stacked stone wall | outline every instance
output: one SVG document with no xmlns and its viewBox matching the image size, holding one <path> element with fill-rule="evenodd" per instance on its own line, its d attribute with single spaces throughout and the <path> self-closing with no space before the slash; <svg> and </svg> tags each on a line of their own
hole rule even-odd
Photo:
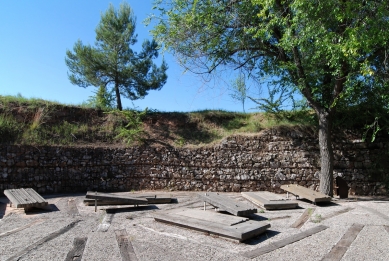
<svg viewBox="0 0 389 261">
<path fill-rule="evenodd" d="M 254 136 L 232 136 L 211 147 L 189 148 L 154 147 L 146 146 L 127 148 L 28 146 L 0 146 L 0 194 L 6 189 L 25 187 L 31 187 L 42 193 L 103 191 L 160 190 L 223 191 L 250 191 L 263 190 L 279 192 L 281 184 L 296 183 L 316 190 L 319 184 L 320 166 L 318 143 L 314 132 L 307 130 L 271 129 Z M 334 141 L 335 163 L 334 176 L 342 176 L 348 183 L 351 188 L 351 193 L 362 195 L 373 194 L 378 195 L 386 193 L 385 185 L 382 181 L 382 169 L 378 176 L 374 160 L 386 154 L 388 143 L 382 141 L 371 144 L 367 144 L 359 140 L 350 140 L 340 139 Z"/>
</svg>

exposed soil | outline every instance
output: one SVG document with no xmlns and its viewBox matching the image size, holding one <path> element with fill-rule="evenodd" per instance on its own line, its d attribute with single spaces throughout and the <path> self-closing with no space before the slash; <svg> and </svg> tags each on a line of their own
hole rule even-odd
<svg viewBox="0 0 389 261">
<path fill-rule="evenodd" d="M 43 139 L 43 144 L 52 145 L 86 146 L 101 147 L 121 147 L 129 145 L 122 139 L 117 139 L 120 127 L 125 126 L 128 122 L 125 117 L 98 109 L 56 104 L 43 101 L 32 103 L 24 102 L 3 102 L 0 98 L 0 143 L 17 144 L 30 144 L 41 145 Z M 262 113 L 245 114 L 221 111 L 206 111 L 191 113 L 165 112 L 148 112 L 142 120 L 144 133 L 141 142 L 135 142 L 130 145 L 146 144 L 154 146 L 172 146 L 176 147 L 189 146 L 208 145 L 220 141 L 223 137 L 233 134 L 245 135 L 258 133 L 264 129 L 269 118 Z M 335 137 L 341 136 L 348 139 L 361 139 L 364 128 L 359 128 L 355 131 L 345 130 L 341 127 L 335 127 L 333 133 Z M 12 133 L 7 133 L 10 137 L 5 138 L 1 123 L 2 117 L 10 118 L 17 123 L 13 130 L 5 130 Z M 302 128 L 317 129 L 312 123 L 308 124 L 301 119 L 302 125 L 298 123 L 300 119 L 294 119 L 297 125 L 282 126 L 282 128 Z M 70 130 L 66 134 L 62 128 L 64 124 L 68 124 Z M 34 135 L 40 135 L 44 138 L 34 140 Z M 252 128 L 246 128 L 249 124 Z M 25 139 L 26 133 L 29 139 Z M 387 133 L 379 133 L 382 135 Z"/>
<path fill-rule="evenodd" d="M 127 125 L 127 120 L 122 116 L 97 109 L 51 104 L 39 104 L 41 105 L 22 104 L 15 102 L 10 102 L 5 105 L 0 102 L 0 116 L 10 118 L 18 123 L 17 131 L 21 132 L 20 128 L 27 129 L 36 128 L 37 131 L 48 130 L 44 132 L 53 142 L 60 134 L 56 133 L 57 127 L 66 123 L 72 125 L 81 126 L 82 131 L 78 130 L 71 133 L 75 141 L 65 145 L 78 146 L 105 146 L 114 147 L 129 146 L 122 140 L 116 139 L 118 132 L 118 127 Z M 229 122 L 242 115 L 234 113 L 214 113 L 210 112 L 199 117 L 194 117 L 189 113 L 177 113 L 151 112 L 142 117 L 144 133 L 142 137 L 142 143 L 158 146 L 176 146 L 206 144 L 211 143 L 216 140 L 220 139 L 220 135 L 214 131 L 215 129 L 227 126 Z M 15 140 L 6 143 L 19 143 Z"/>
</svg>

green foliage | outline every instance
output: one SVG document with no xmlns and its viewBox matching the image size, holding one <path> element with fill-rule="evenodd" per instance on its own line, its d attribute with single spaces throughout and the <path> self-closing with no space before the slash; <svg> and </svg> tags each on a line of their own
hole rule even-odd
<svg viewBox="0 0 389 261">
<path fill-rule="evenodd" d="M 206 110 L 186 113 L 174 112 L 160 112 L 152 110 L 146 113 L 129 111 L 128 117 L 119 111 L 103 113 L 99 110 L 88 108 L 82 109 L 66 105 L 62 105 L 38 99 L 29 99 L 18 97 L 1 97 L 0 98 L 0 144 L 56 145 L 71 145 L 103 144 L 107 146 L 117 143 L 121 144 L 125 142 L 137 142 L 158 143 L 170 146 L 195 146 L 211 144 L 231 135 L 257 133 L 262 129 L 284 125 L 291 126 L 305 124 L 303 116 L 298 116 L 298 112 L 290 112 L 293 116 L 278 120 L 265 117 L 263 113 L 241 113 L 218 110 Z M 76 115 L 72 114 L 73 111 L 78 111 Z"/>
<path fill-rule="evenodd" d="M 332 184 L 333 173 L 332 148 L 329 142 L 330 128 L 336 109 L 340 104 L 347 105 L 346 100 L 356 92 L 354 103 L 372 91 L 381 90 L 389 84 L 381 79 L 384 75 L 388 80 L 388 61 L 387 56 L 389 37 L 386 30 L 389 26 L 389 12 L 387 1 L 383 0 L 367 1 L 348 0 L 344 1 L 331 0 L 323 1 L 290 0 L 282 1 L 274 0 L 228 1 L 210 0 L 178 0 L 164 1 L 155 1 L 156 7 L 161 13 L 160 17 L 156 17 L 157 23 L 152 33 L 165 49 L 174 53 L 182 66 L 187 70 L 203 73 L 211 73 L 222 66 L 231 66 L 244 70 L 257 79 L 267 76 L 271 76 L 273 88 L 286 88 L 292 91 L 297 89 L 317 115 L 319 120 L 321 143 L 326 145 L 320 147 L 322 163 L 321 183 Z M 263 107 L 270 111 L 278 110 L 281 102 L 272 98 L 263 101 Z M 332 194 L 331 186 L 323 186 L 323 193 Z"/>
<path fill-rule="evenodd" d="M 44 100 L 39 98 L 27 98 L 23 97 L 20 93 L 16 96 L 9 96 L 11 95 L 4 96 L 0 95 L 0 107 L 3 106 L 3 107 L 12 106 L 13 104 L 17 104 L 19 106 L 23 106 L 25 105 L 29 107 L 29 108 L 36 109 L 36 108 L 52 106 L 59 105 L 60 103 L 53 101 Z"/>
<path fill-rule="evenodd" d="M 285 103 L 289 100 L 293 101 L 292 108 L 293 110 L 298 109 L 301 107 L 296 104 L 293 97 L 294 90 L 290 90 L 287 86 L 278 86 L 278 88 L 271 88 L 268 85 L 268 90 L 269 98 L 263 98 L 257 99 L 250 97 L 249 98 L 258 105 L 257 107 L 260 111 L 264 111 L 267 114 L 278 115 L 286 111 L 285 107 L 286 107 Z"/>
<path fill-rule="evenodd" d="M 321 223 L 319 222 L 323 221 L 323 217 L 319 214 L 316 214 L 316 215 L 312 217 L 311 215 L 311 222 L 316 223 Z"/>
<path fill-rule="evenodd" d="M 12 143 L 17 139 L 20 134 L 21 129 L 19 124 L 13 119 L 11 117 L 7 117 L 3 115 L 0 115 L 0 143 Z"/>
<path fill-rule="evenodd" d="M 365 126 L 366 131 L 364 132 L 363 139 L 365 141 L 368 135 L 371 130 L 371 142 L 374 142 L 378 133 L 381 129 L 378 122 L 378 117 L 376 117 L 373 123 Z"/>
<path fill-rule="evenodd" d="M 175 144 L 180 147 L 183 147 L 185 144 L 185 139 L 181 137 L 179 138 L 175 141 Z"/>
<path fill-rule="evenodd" d="M 274 79 L 273 85 L 298 89 L 314 110 L 322 108 L 329 110 L 340 100 L 344 98 L 341 93 L 352 92 L 356 82 L 363 82 L 368 80 L 365 76 L 375 75 L 375 60 L 384 60 L 381 51 L 385 50 L 389 37 L 384 30 L 389 24 L 388 18 L 389 12 L 386 1 L 374 1 L 367 3 L 363 1 L 305 1 L 301 0 L 287 1 L 265 1 L 261 0 L 245 1 L 227 1 L 222 4 L 218 0 L 204 1 L 174 0 L 176 1 L 156 1 L 156 6 L 162 12 L 152 33 L 167 49 L 173 52 L 185 68 L 199 72 L 212 72 L 216 67 L 229 64 L 250 71 L 253 76 L 271 75 Z"/>
<path fill-rule="evenodd" d="M 100 86 L 97 92 L 94 93 L 97 95 L 89 97 L 87 105 L 88 104 L 91 107 L 102 109 L 112 109 L 114 106 L 114 102 L 115 98 L 112 92 L 107 92 L 107 90 L 105 86 Z"/>
<path fill-rule="evenodd" d="M 245 77 L 241 72 L 238 77 L 232 82 L 232 89 L 233 93 L 231 95 L 232 98 L 242 103 L 243 108 L 243 112 L 245 112 L 245 101 L 247 97 L 247 88 L 245 80 Z"/>
<path fill-rule="evenodd" d="M 139 112 L 132 110 L 116 111 L 108 112 L 111 113 L 118 114 L 122 115 L 125 119 L 127 123 L 124 127 L 119 128 L 119 134 L 115 138 L 122 139 L 128 144 L 130 144 L 136 141 L 138 141 L 142 142 L 143 141 L 143 137 L 145 133 L 143 129 L 143 124 L 142 119 L 147 113 L 147 107 L 143 112 Z"/>
<path fill-rule="evenodd" d="M 53 126 L 47 126 L 41 125 L 31 128 L 31 127 L 23 131 L 23 143 L 28 144 L 39 144 L 44 145 L 55 144 L 66 145 L 74 143 L 76 139 L 75 134 L 78 128 L 76 124 L 72 124 L 64 120 L 61 124 Z"/>
<path fill-rule="evenodd" d="M 85 45 L 79 40 L 74 44 L 73 51 L 67 50 L 65 61 L 69 69 L 69 79 L 71 83 L 83 87 L 93 86 L 97 87 L 106 86 L 110 95 L 115 95 L 117 108 L 122 111 L 121 96 L 133 100 L 145 97 L 149 90 L 159 90 L 166 83 L 167 77 L 166 72 L 167 66 L 164 60 L 159 68 L 151 61 L 158 56 L 158 44 L 154 41 L 145 40 L 142 45 L 142 51 L 138 53 L 134 51 L 129 47 L 137 42 L 135 31 L 135 23 L 136 19 L 130 6 L 126 3 L 122 3 L 117 12 L 111 4 L 107 11 L 101 16 L 101 20 L 96 29 L 96 46 Z"/>
</svg>

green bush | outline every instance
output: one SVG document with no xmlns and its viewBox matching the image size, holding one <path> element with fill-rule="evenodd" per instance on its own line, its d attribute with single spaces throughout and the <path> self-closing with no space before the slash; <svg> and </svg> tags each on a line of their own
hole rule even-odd
<svg viewBox="0 0 389 261">
<path fill-rule="evenodd" d="M 143 112 L 139 112 L 134 110 L 114 111 L 108 113 L 111 113 L 118 114 L 122 115 L 127 123 L 125 126 L 120 127 L 119 132 L 119 134 L 115 137 L 118 139 L 122 139 L 128 144 L 130 144 L 136 141 L 143 141 L 143 137 L 145 133 L 143 129 L 143 124 L 142 119 L 147 113 L 147 107 Z"/>
<path fill-rule="evenodd" d="M 7 117 L 3 115 L 0 115 L 0 143 L 12 143 L 17 139 L 21 132 L 22 128 L 14 119 Z"/>
</svg>

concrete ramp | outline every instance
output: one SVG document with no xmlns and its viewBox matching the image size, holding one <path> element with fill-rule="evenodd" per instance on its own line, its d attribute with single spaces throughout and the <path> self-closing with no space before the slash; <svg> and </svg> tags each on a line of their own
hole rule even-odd
<svg viewBox="0 0 389 261">
<path fill-rule="evenodd" d="M 201 199 L 205 202 L 219 209 L 220 210 L 225 211 L 234 215 L 239 216 L 249 216 L 249 215 L 257 212 L 257 208 L 252 208 L 248 205 L 242 202 L 240 202 L 230 198 L 224 194 L 220 193 L 213 192 L 209 193 L 210 192 L 203 194 L 198 194 Z"/>
<path fill-rule="evenodd" d="M 155 212 L 153 215 L 155 220 L 161 222 L 179 226 L 227 238 L 237 240 L 241 242 L 264 233 L 270 226 L 270 224 L 263 221 L 255 221 L 219 213 L 212 211 L 207 211 L 196 209 L 185 210 L 184 208 L 180 210 L 161 212 Z"/>
<path fill-rule="evenodd" d="M 307 188 L 296 184 L 290 184 L 288 185 L 282 185 L 281 188 L 282 189 L 294 195 L 299 198 L 304 198 L 314 203 L 323 202 L 329 202 L 333 199 L 331 197 L 324 194 Z"/>
<path fill-rule="evenodd" d="M 241 195 L 248 200 L 258 206 L 267 210 L 289 209 L 296 208 L 298 207 L 298 203 L 295 201 L 284 199 L 280 196 L 274 193 L 269 192 L 265 191 L 260 191 L 256 192 L 242 192 Z"/>
<path fill-rule="evenodd" d="M 144 198 L 135 198 L 126 196 L 111 194 L 107 193 L 103 193 L 88 191 L 86 195 L 86 198 L 91 199 L 100 200 L 104 201 L 123 202 L 129 205 L 148 205 L 148 200 Z"/>
<path fill-rule="evenodd" d="M 140 194 L 135 194 L 130 197 L 135 198 L 146 199 L 149 205 L 150 204 L 167 204 L 172 202 L 174 198 L 163 196 L 165 195 L 152 195 L 146 194 L 148 195 Z M 97 200 L 97 205 L 101 206 L 108 205 L 128 205 L 130 204 L 125 201 L 121 201 L 120 199 L 110 200 L 99 200 L 101 199 Z M 85 198 L 83 201 L 85 205 L 89 206 L 91 205 L 95 205 L 95 199 Z"/>
<path fill-rule="evenodd" d="M 29 209 L 27 208 L 35 207 L 39 208 L 44 207 L 48 205 L 48 202 L 33 189 L 31 188 L 22 188 L 20 189 L 14 189 L 4 190 L 4 192 L 5 196 L 9 199 L 12 205 L 12 207 L 19 208 L 24 208 Z"/>
</svg>

